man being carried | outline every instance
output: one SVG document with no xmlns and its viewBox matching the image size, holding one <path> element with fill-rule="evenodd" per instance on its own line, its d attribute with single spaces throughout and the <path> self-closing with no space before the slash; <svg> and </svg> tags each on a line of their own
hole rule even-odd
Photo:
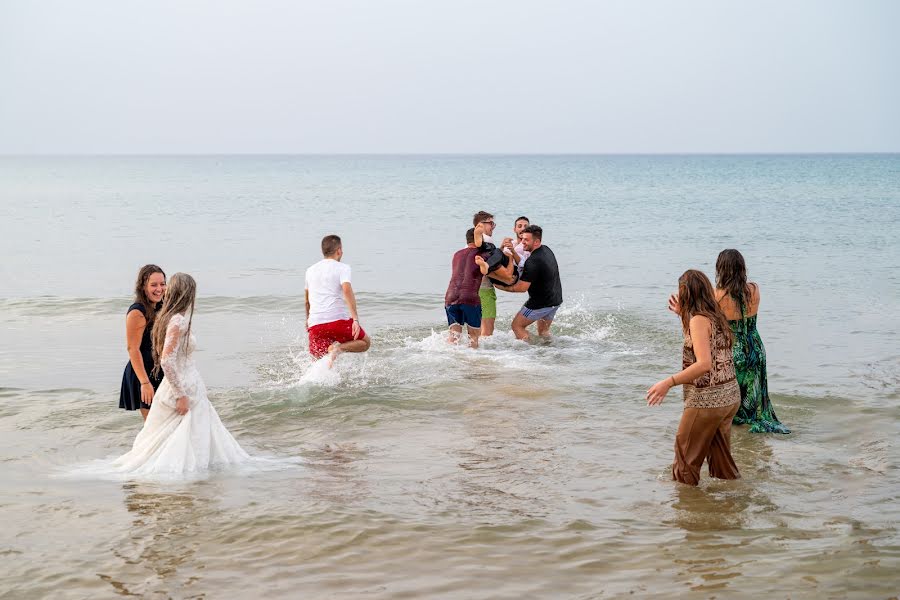
<svg viewBox="0 0 900 600">
<path fill-rule="evenodd" d="M 512 330 L 518 339 L 529 340 L 528 326 L 537 321 L 537 332 L 540 337 L 550 337 L 550 326 L 557 311 L 563 300 L 560 276 L 557 262 L 553 253 L 549 247 L 542 245 L 542 228 L 536 225 L 530 225 L 522 231 L 522 242 L 524 250 L 531 253 L 527 260 L 517 283 L 510 286 L 497 285 L 501 290 L 513 292 L 528 292 L 529 299 L 512 321 Z"/>
<path fill-rule="evenodd" d="M 481 303 L 479 291 L 483 276 L 488 272 L 488 266 L 480 254 L 482 250 L 484 225 L 480 223 L 466 232 L 467 247 L 455 252 L 452 261 L 452 273 L 445 297 L 445 309 L 450 330 L 449 343 L 458 343 L 464 324 L 467 329 L 470 347 L 477 348 L 480 334 L 481 320 Z"/>
<path fill-rule="evenodd" d="M 526 227 L 530 225 L 529 219 L 524 216 L 520 216 L 514 223 L 514 238 L 504 238 L 502 245 L 503 251 L 507 255 L 512 256 L 514 260 L 519 272 L 523 271 L 525 262 L 530 254 L 530 252 L 525 251 L 521 239 L 522 233 Z"/>
<path fill-rule="evenodd" d="M 331 365 L 341 352 L 364 352 L 370 348 L 370 339 L 359 323 L 355 296 L 351 286 L 351 267 L 340 262 L 343 255 L 341 239 L 336 235 L 329 235 L 322 238 L 321 246 L 324 259 L 309 267 L 306 272 L 306 324 L 309 336 L 309 350 L 314 357 L 320 358 L 326 354 L 331 354 Z"/>
</svg>

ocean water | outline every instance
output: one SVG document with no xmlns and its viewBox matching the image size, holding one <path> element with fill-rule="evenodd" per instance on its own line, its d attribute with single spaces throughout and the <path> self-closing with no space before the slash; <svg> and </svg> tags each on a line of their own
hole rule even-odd
<svg viewBox="0 0 900 600">
<path fill-rule="evenodd" d="M 900 155 L 794 156 L 253 156 L 0 158 L 0 524 L 0 597 L 541 598 L 685 597 L 888 598 L 900 591 L 898 436 L 900 432 Z M 137 268 L 148 262 L 194 275 L 200 288 L 195 318 L 199 365 L 223 422 L 250 453 L 290 459 L 282 469 L 219 473 L 185 482 L 110 481 L 71 477 L 80 464 L 126 452 L 140 426 L 140 416 L 116 408 L 125 353 L 124 318 Z M 778 415 L 794 432 L 788 436 L 732 434 L 741 481 L 704 480 L 697 489 L 672 483 L 667 473 L 682 400 L 676 389 L 661 407 L 645 407 L 645 389 L 680 368 L 680 333 L 665 301 L 687 267 L 713 274 L 716 254 L 726 247 L 740 248 L 762 292 L 759 326 L 768 353 L 769 387 Z M 442 302 L 452 255 L 478 209 L 493 211 L 501 238 L 520 214 L 537 223 L 560 262 L 565 300 L 548 343 L 519 344 L 508 331 L 523 296 L 500 293 L 498 334 L 476 351 L 446 345 Z M 333 374 L 312 370 L 303 327 L 303 275 L 327 233 L 341 234 L 371 352 L 341 358 Z"/>
</svg>

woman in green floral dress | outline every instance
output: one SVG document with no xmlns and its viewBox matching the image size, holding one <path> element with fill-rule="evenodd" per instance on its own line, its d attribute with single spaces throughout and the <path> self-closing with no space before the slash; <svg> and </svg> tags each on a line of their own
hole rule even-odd
<svg viewBox="0 0 900 600">
<path fill-rule="evenodd" d="M 750 432 L 757 433 L 770 432 L 787 434 L 791 432 L 778 420 L 768 394 L 765 349 L 756 326 L 760 298 L 759 285 L 747 281 L 745 262 L 742 255 L 735 249 L 726 249 L 719 254 L 716 265 L 716 298 L 728 318 L 734 335 L 733 350 L 734 365 L 741 394 L 741 405 L 733 420 L 734 424 L 748 424 Z"/>
</svg>

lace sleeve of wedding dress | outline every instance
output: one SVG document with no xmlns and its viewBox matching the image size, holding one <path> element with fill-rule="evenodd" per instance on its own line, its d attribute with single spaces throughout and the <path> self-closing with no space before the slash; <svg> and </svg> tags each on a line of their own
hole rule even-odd
<svg viewBox="0 0 900 600">
<path fill-rule="evenodd" d="M 177 358 L 186 324 L 186 320 L 182 314 L 175 314 L 171 318 L 167 326 L 163 351 L 160 357 L 160 363 L 166 379 L 169 383 L 176 399 L 185 395 L 184 374 Z"/>
</svg>

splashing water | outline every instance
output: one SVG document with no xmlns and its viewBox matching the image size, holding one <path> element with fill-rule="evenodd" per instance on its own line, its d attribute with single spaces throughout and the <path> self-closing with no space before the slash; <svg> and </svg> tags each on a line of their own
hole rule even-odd
<svg viewBox="0 0 900 600">
<path fill-rule="evenodd" d="M 315 385 L 332 387 L 338 385 L 341 381 L 341 376 L 337 364 L 331 365 L 331 356 L 326 356 L 317 360 L 311 364 L 299 379 L 299 385 Z"/>
<path fill-rule="evenodd" d="M 430 386 L 456 383 L 467 378 L 486 380 L 497 377 L 544 373 L 549 377 L 561 370 L 571 370 L 572 377 L 578 377 L 588 361 L 593 364 L 602 355 L 642 354 L 644 350 L 622 334 L 623 327 L 628 328 L 631 316 L 599 312 L 577 299 L 561 308 L 552 328 L 552 336 L 548 341 L 534 335 L 529 343 L 515 339 L 506 322 L 500 321 L 494 336 L 480 338 L 479 349 L 470 349 L 466 334 L 455 344 L 449 342 L 448 330 L 411 326 L 373 332 L 373 349 L 360 354 L 343 353 L 330 368 L 327 357 L 317 360 L 308 355 L 303 335 L 296 338 L 301 347 L 294 347 L 287 357 L 278 358 L 264 370 L 269 380 L 263 384 L 268 389 L 315 388 L 390 388 L 394 386 Z"/>
</svg>

